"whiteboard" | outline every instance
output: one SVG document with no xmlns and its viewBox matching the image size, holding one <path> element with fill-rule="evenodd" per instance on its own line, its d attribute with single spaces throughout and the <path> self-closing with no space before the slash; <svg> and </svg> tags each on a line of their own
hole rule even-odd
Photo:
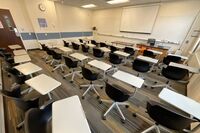
<svg viewBox="0 0 200 133">
<path fill-rule="evenodd" d="M 154 24 L 156 20 L 157 15 L 159 10 L 159 5 L 150 5 L 146 6 L 139 6 L 123 8 L 122 14 L 121 23 L 120 31 L 125 32 L 130 32 L 143 33 L 150 34 L 152 32 Z"/>
</svg>

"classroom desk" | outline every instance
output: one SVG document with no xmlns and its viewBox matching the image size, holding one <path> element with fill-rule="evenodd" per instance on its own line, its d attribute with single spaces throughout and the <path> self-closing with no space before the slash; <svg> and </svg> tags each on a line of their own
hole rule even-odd
<svg viewBox="0 0 200 133">
<path fill-rule="evenodd" d="M 104 52 L 107 53 L 111 52 L 111 50 L 105 47 L 103 47 L 99 48 Z"/>
<path fill-rule="evenodd" d="M 91 60 L 93 61 L 88 62 L 88 64 L 103 71 L 104 72 L 103 77 L 104 79 L 105 77 L 106 71 L 110 69 L 111 67 L 112 69 L 112 66 L 104 62 L 96 60 Z"/>
<path fill-rule="evenodd" d="M 116 79 L 126 83 L 136 88 L 134 92 L 134 96 L 138 88 L 141 88 L 144 82 L 145 81 L 141 78 L 135 76 L 126 72 L 125 72 L 118 70 L 117 72 L 112 75 L 112 77 Z"/>
<path fill-rule="evenodd" d="M 186 69 L 192 73 L 200 73 L 200 69 L 198 68 L 193 67 L 185 65 L 186 64 L 182 64 L 171 62 L 170 62 L 169 66 L 171 66 L 181 68 Z"/>
<path fill-rule="evenodd" d="M 14 62 L 17 63 L 22 63 L 31 61 L 31 59 L 28 54 L 26 55 L 14 56 Z"/>
<path fill-rule="evenodd" d="M 91 48 L 97 47 L 96 46 L 96 45 L 88 43 L 88 44 L 85 45 L 88 46 Z"/>
<path fill-rule="evenodd" d="M 22 48 L 20 45 L 16 44 L 17 45 L 9 45 L 8 47 L 13 50 L 14 50 Z"/>
<path fill-rule="evenodd" d="M 37 91 L 41 94 L 44 95 L 48 94 L 49 98 L 52 99 L 50 92 L 61 85 L 61 83 L 50 77 L 44 74 L 40 74 L 42 75 L 39 75 L 30 79 L 25 81 L 25 83 L 31 87 L 33 89 Z M 29 91 L 30 93 L 30 90 Z"/>
<path fill-rule="evenodd" d="M 23 49 L 19 49 L 21 50 L 14 50 L 13 53 L 15 56 L 22 55 L 26 55 L 28 53 Z"/>
<path fill-rule="evenodd" d="M 83 110 L 81 103 L 78 96 L 74 96 L 67 98 L 54 102 L 52 106 L 52 133 L 91 133 L 90 128 Z"/>
<path fill-rule="evenodd" d="M 146 50 L 149 51 L 150 51 L 157 55 L 162 55 L 163 53 L 163 52 L 155 50 L 149 49 Z"/>
<path fill-rule="evenodd" d="M 89 57 L 79 53 L 72 53 L 74 54 L 70 54 L 70 56 L 80 61 L 82 61 L 88 59 Z"/>
<path fill-rule="evenodd" d="M 18 65 L 14 67 L 16 69 L 24 75 L 31 75 L 29 76 L 33 77 L 32 74 L 42 70 L 43 69 L 38 66 L 30 62 L 26 63 L 23 64 L 19 65 Z"/>
<path fill-rule="evenodd" d="M 158 62 L 158 60 L 153 58 L 141 55 L 137 56 L 137 59 L 148 62 L 153 64 L 157 64 Z"/>
<path fill-rule="evenodd" d="M 110 43 L 114 44 L 118 45 L 116 44 L 127 46 L 134 46 L 134 43 L 125 42 L 119 41 L 115 41 Z"/>
<path fill-rule="evenodd" d="M 68 53 L 74 51 L 70 48 L 66 47 L 60 47 L 57 49 L 59 49 L 64 52 Z"/>
<path fill-rule="evenodd" d="M 162 52 L 162 53 L 159 57 L 159 59 L 161 59 L 167 56 L 168 52 L 169 49 L 164 47 L 155 46 L 151 46 L 146 44 L 137 44 L 137 47 L 141 49 L 140 54 L 144 53 L 143 52 L 143 50 L 153 50 Z"/>
<path fill-rule="evenodd" d="M 175 54 L 167 54 L 169 55 L 179 57 L 184 60 L 188 60 L 188 57 Z"/>
<path fill-rule="evenodd" d="M 187 113 L 193 117 L 198 118 L 196 119 L 200 120 L 200 103 L 197 102 L 190 98 L 173 91 L 166 88 L 162 88 L 164 89 L 160 92 L 159 97 L 159 98 L 175 107 Z"/>
<path fill-rule="evenodd" d="M 126 65 L 127 59 L 127 58 L 131 55 L 125 52 L 119 51 L 115 51 L 114 53 L 118 55 L 123 57 L 124 58 L 124 62 Z"/>
</svg>

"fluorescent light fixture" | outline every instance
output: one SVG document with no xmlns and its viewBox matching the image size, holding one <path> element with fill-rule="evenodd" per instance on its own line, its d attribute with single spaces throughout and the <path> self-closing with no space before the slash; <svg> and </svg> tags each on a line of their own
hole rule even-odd
<svg viewBox="0 0 200 133">
<path fill-rule="evenodd" d="M 87 4 L 89 5 L 84 5 L 80 7 L 87 8 L 93 8 L 97 6 L 93 4 Z"/>
<path fill-rule="evenodd" d="M 129 2 L 129 0 L 111 0 L 106 3 L 110 4 L 119 4 Z"/>
</svg>

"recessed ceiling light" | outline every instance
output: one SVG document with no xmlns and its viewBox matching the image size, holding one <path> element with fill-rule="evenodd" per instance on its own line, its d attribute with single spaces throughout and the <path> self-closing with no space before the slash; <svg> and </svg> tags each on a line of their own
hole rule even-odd
<svg viewBox="0 0 200 133">
<path fill-rule="evenodd" d="M 110 4 L 117 4 L 129 2 L 129 0 L 111 0 L 106 3 Z"/>
<path fill-rule="evenodd" d="M 93 8 L 97 6 L 93 4 L 87 4 L 89 5 L 84 5 L 80 7 L 87 8 Z"/>
</svg>

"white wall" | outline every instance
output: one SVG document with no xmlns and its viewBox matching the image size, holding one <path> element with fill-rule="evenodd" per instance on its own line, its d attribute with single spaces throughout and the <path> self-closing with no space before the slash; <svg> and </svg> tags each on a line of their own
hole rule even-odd
<svg viewBox="0 0 200 133">
<path fill-rule="evenodd" d="M 151 35 L 140 34 L 126 33 L 120 33 L 120 24 L 121 20 L 122 8 L 118 8 L 94 11 L 93 18 L 93 26 L 96 26 L 98 31 L 96 32 L 101 33 L 105 33 L 110 35 L 125 36 L 132 38 L 137 38 L 146 39 L 151 37 L 155 37 L 155 38 L 160 40 L 164 40 L 166 39 L 168 34 L 173 34 L 173 32 L 180 32 L 178 31 L 174 31 L 174 28 L 171 26 L 177 26 L 178 28 L 178 25 L 173 25 L 173 17 L 182 16 L 188 16 L 188 20 L 193 21 L 198 12 L 200 8 L 200 1 L 195 0 L 191 0 L 189 1 L 181 1 L 169 2 L 161 3 L 161 5 L 156 22 Z M 96 38 L 102 40 L 107 40 L 105 39 L 112 40 L 125 40 L 134 42 L 138 43 L 139 42 L 145 42 L 144 40 L 136 39 L 123 39 L 118 37 L 98 36 L 97 34 Z M 180 47 L 181 46 L 170 44 L 169 44 L 174 50 Z M 180 33 L 181 38 L 183 39 L 179 41 L 182 42 L 187 34 L 184 34 Z M 156 38 L 161 34 L 162 34 L 164 38 Z M 189 30 L 189 26 L 185 27 Z M 174 39 L 170 40 L 168 41 L 174 41 L 172 40 Z M 185 22 L 184 20 L 183 23 Z"/>
<path fill-rule="evenodd" d="M 61 3 L 57 3 L 55 4 L 56 8 L 56 11 L 58 19 L 60 31 L 64 32 L 69 31 L 75 32 L 76 30 L 77 32 L 84 31 L 91 31 L 92 25 L 92 11 L 80 8 L 74 7 L 69 6 L 60 4 Z"/>
</svg>

